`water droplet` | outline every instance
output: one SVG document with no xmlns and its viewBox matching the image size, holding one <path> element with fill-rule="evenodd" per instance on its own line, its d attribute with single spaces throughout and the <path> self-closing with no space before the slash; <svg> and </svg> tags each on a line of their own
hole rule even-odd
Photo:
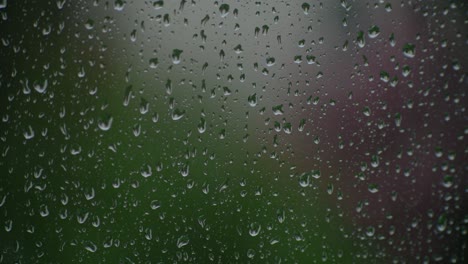
<svg viewBox="0 0 468 264">
<path fill-rule="evenodd" d="M 271 238 L 269 242 L 272 246 L 273 245 L 279 243 L 280 241 L 278 238 L 274 237 L 275 238 Z"/>
<path fill-rule="evenodd" d="M 201 132 L 201 134 L 204 133 L 206 130 L 206 120 L 202 117 L 201 119 L 200 117 L 200 122 L 197 127 L 200 134 Z"/>
<path fill-rule="evenodd" d="M 407 65 L 405 65 L 404 67 L 403 65 L 402 71 L 403 69 L 402 74 L 404 77 L 410 76 L 409 75 L 411 71 L 411 68 Z"/>
<path fill-rule="evenodd" d="M 73 155 L 77 155 L 81 153 L 81 149 L 82 150 L 80 145 L 76 143 L 75 143 L 71 145 L 70 150 L 70 154 Z"/>
<path fill-rule="evenodd" d="M 46 79 L 42 85 L 38 84 L 40 83 L 34 82 L 33 85 L 34 89 L 39 93 L 45 93 L 46 90 L 48 86 L 48 82 Z"/>
<path fill-rule="evenodd" d="M 132 130 L 133 133 L 135 137 L 138 137 L 141 133 L 141 124 L 135 124 Z"/>
<path fill-rule="evenodd" d="M 230 6 L 227 4 L 221 4 L 219 8 L 219 10 L 221 13 L 221 17 L 226 17 L 229 13 Z"/>
<path fill-rule="evenodd" d="M 115 0 L 114 5 L 114 10 L 118 11 L 122 11 L 124 9 L 126 2 L 122 0 Z"/>
<path fill-rule="evenodd" d="M 261 229 L 261 225 L 257 223 L 252 223 L 251 225 L 250 223 L 249 230 L 249 235 L 253 237 L 257 236 L 260 233 Z"/>
<path fill-rule="evenodd" d="M 404 45 L 403 49 L 403 53 L 406 57 L 410 58 L 414 58 L 415 56 L 415 45 L 408 43 Z"/>
<path fill-rule="evenodd" d="M 112 126 L 113 121 L 113 117 L 109 115 L 105 116 L 98 120 L 98 127 L 103 131 L 109 131 Z"/>
<path fill-rule="evenodd" d="M 390 75 L 385 71 L 381 71 L 380 74 L 380 80 L 381 80 L 386 83 L 390 80 Z"/>
<path fill-rule="evenodd" d="M 385 9 L 387 12 L 391 12 L 392 10 L 392 5 L 390 3 L 386 3 L 385 5 Z"/>
<path fill-rule="evenodd" d="M 359 31 L 358 35 L 356 40 L 359 47 L 362 48 L 365 46 L 365 38 L 364 33 L 363 31 Z"/>
<path fill-rule="evenodd" d="M 284 113 L 283 109 L 283 105 L 281 104 L 273 107 L 272 106 L 272 110 L 274 114 L 275 115 L 282 115 Z"/>
<path fill-rule="evenodd" d="M 316 57 L 312 55 L 307 55 L 306 58 L 308 64 L 314 64 L 316 61 Z"/>
<path fill-rule="evenodd" d="M 291 123 L 288 122 L 283 125 L 283 129 L 286 134 L 291 134 L 292 132 L 292 127 Z"/>
<path fill-rule="evenodd" d="M 310 173 L 313 178 L 318 179 L 321 177 L 321 171 L 319 170 L 312 170 Z"/>
<path fill-rule="evenodd" d="M 299 39 L 298 46 L 302 48 L 303 47 L 305 46 L 305 39 L 301 39 L 300 41 Z"/>
<path fill-rule="evenodd" d="M 371 160 L 371 165 L 374 169 L 375 168 L 379 166 L 379 157 L 376 155 L 372 155 Z"/>
<path fill-rule="evenodd" d="M 131 33 L 130 31 L 130 40 L 133 42 L 137 41 L 136 40 L 136 29 L 134 29 L 134 31 L 133 29 Z"/>
<path fill-rule="evenodd" d="M 145 164 L 141 167 L 140 172 L 140 173 L 143 177 L 147 178 L 151 176 L 152 174 L 152 169 L 150 165 L 149 164 Z"/>
<path fill-rule="evenodd" d="M 306 122 L 306 119 L 301 119 L 298 127 L 298 131 L 302 132 L 304 130 Z"/>
<path fill-rule="evenodd" d="M 59 10 L 63 9 L 63 7 L 66 2 L 66 0 L 57 0 L 56 3 L 57 7 Z M 4 1 L 6 4 L 6 0 Z"/>
<path fill-rule="evenodd" d="M 369 238 L 370 237 L 374 236 L 375 232 L 375 228 L 371 226 L 370 226 L 366 228 L 366 234 Z"/>
<path fill-rule="evenodd" d="M 149 60 L 149 64 L 150 68 L 155 69 L 158 67 L 159 62 L 158 58 L 152 58 Z"/>
<path fill-rule="evenodd" d="M 98 248 L 97 245 L 90 241 L 88 241 L 87 243 L 86 241 L 85 248 L 86 250 L 93 253 L 97 251 Z"/>
<path fill-rule="evenodd" d="M 268 57 L 266 60 L 266 65 L 269 67 L 273 66 L 275 63 L 275 58 L 272 57 Z"/>
<path fill-rule="evenodd" d="M 402 119 L 402 117 L 400 113 L 396 113 L 395 116 L 395 125 L 398 127 L 400 127 Z"/>
<path fill-rule="evenodd" d="M 294 61 L 296 64 L 300 64 L 302 61 L 302 56 L 301 55 L 298 55 L 294 56 Z"/>
<path fill-rule="evenodd" d="M 242 47 L 240 44 L 238 45 L 234 48 L 235 53 L 238 54 L 242 53 L 243 51 Z"/>
<path fill-rule="evenodd" d="M 249 96 L 248 97 L 248 102 L 251 107 L 255 107 L 257 104 L 257 96 L 255 92 L 254 94 L 253 94 Z"/>
<path fill-rule="evenodd" d="M 301 7 L 302 7 L 304 14 L 305 14 L 307 15 L 310 9 L 310 4 L 306 3 L 303 3 Z"/>
<path fill-rule="evenodd" d="M 184 235 L 183 235 L 179 237 L 177 241 L 177 247 L 180 248 L 181 248 L 187 245 L 190 241 L 188 236 Z"/>
<path fill-rule="evenodd" d="M 363 112 L 364 116 L 369 117 L 371 115 L 371 111 L 369 107 L 364 107 Z"/>
<path fill-rule="evenodd" d="M 444 187 L 449 188 L 453 186 L 454 181 L 454 177 L 450 175 L 445 175 L 443 179 L 442 184 Z"/>
<path fill-rule="evenodd" d="M 378 185 L 374 183 L 372 183 L 368 185 L 368 191 L 372 193 L 377 193 L 379 189 L 378 190 Z"/>
<path fill-rule="evenodd" d="M 374 25 L 369 29 L 368 34 L 368 36 L 371 38 L 376 38 L 380 33 L 380 28 L 378 26 Z"/>
<path fill-rule="evenodd" d="M 185 110 L 181 110 L 177 108 L 175 109 L 174 109 L 171 115 L 172 120 L 176 121 L 179 120 L 184 117 L 185 113 Z"/>
<path fill-rule="evenodd" d="M 152 210 L 155 210 L 161 207 L 161 203 L 157 200 L 153 200 L 152 202 L 151 200 L 150 207 Z"/>
<path fill-rule="evenodd" d="M 83 66 L 82 67 L 81 65 L 80 70 L 77 75 L 78 75 L 79 78 L 83 78 L 87 75 L 86 74 L 85 70 Z"/>
<path fill-rule="evenodd" d="M 88 19 L 85 24 L 85 28 L 88 30 L 90 30 L 94 28 L 94 26 L 95 22 L 91 19 Z"/>
<path fill-rule="evenodd" d="M 440 232 L 444 232 L 447 226 L 448 221 L 446 215 L 444 214 L 442 214 L 438 217 L 436 227 L 437 225 L 437 230 Z"/>
<path fill-rule="evenodd" d="M 170 25 L 170 19 L 169 14 L 165 14 L 163 17 L 163 20 L 164 24 L 166 27 Z"/>
<path fill-rule="evenodd" d="M 180 169 L 180 171 L 179 171 L 182 176 L 182 177 L 186 177 L 188 176 L 190 171 L 190 167 L 188 163 L 184 163 Z"/>
<path fill-rule="evenodd" d="M 27 131 L 26 129 L 23 133 L 24 138 L 27 140 L 34 138 L 35 134 L 35 133 L 31 126 L 29 125 L 27 129 Z"/>
<path fill-rule="evenodd" d="M 207 15 L 201 20 L 201 24 L 204 25 L 208 22 L 210 18 L 209 15 Z M 200 34 L 203 35 L 203 33 Z"/>
<path fill-rule="evenodd" d="M 453 70 L 458 71 L 461 69 L 461 66 L 459 61 L 458 60 L 454 60 L 452 63 L 452 66 Z"/>
<path fill-rule="evenodd" d="M 278 209 L 277 212 L 277 218 L 279 223 L 283 223 L 284 222 L 286 218 L 285 211 L 284 209 Z"/>
<path fill-rule="evenodd" d="M 39 211 L 41 216 L 44 217 L 48 216 L 49 214 L 48 206 L 43 204 L 40 206 L 40 210 Z"/>
<path fill-rule="evenodd" d="M 299 176 L 299 185 L 302 187 L 308 187 L 310 184 L 310 174 L 308 173 L 304 173 Z"/>
<path fill-rule="evenodd" d="M 146 114 L 149 110 L 149 102 L 143 98 L 141 98 L 140 103 L 140 105 L 139 110 L 142 115 Z"/>
<path fill-rule="evenodd" d="M 157 10 L 162 8 L 164 5 L 164 1 L 162 0 L 157 0 L 153 2 L 153 8 Z"/>
<path fill-rule="evenodd" d="M 183 52 L 183 50 L 175 49 L 173 49 L 172 56 L 172 60 L 174 64 L 179 64 L 180 62 L 180 57 Z"/>
<path fill-rule="evenodd" d="M 128 106 L 131 98 L 132 98 L 132 86 L 130 85 L 131 86 L 127 86 L 124 93 L 124 99 L 123 104 L 124 106 Z"/>
<path fill-rule="evenodd" d="M 253 259 L 255 256 L 255 251 L 252 249 L 248 249 L 247 252 L 247 257 L 251 259 Z"/>
<path fill-rule="evenodd" d="M 395 36 L 394 38 L 394 33 L 392 33 L 389 38 L 390 46 L 394 47 L 396 45 Z"/>
</svg>

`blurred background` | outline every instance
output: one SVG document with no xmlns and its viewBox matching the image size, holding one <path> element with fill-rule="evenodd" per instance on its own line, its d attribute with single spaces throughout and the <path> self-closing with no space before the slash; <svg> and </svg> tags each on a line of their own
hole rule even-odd
<svg viewBox="0 0 468 264">
<path fill-rule="evenodd" d="M 14 1 L 0 0 L 0 224 L 0 263 L 318 263 L 466 263 L 467 239 L 467 107 L 468 11 L 465 1 L 244 1 L 96 0 Z"/>
</svg>

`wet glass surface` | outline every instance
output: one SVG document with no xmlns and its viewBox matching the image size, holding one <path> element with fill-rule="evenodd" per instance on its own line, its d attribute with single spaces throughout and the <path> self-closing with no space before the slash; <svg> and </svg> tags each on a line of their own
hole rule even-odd
<svg viewBox="0 0 468 264">
<path fill-rule="evenodd" d="M 434 263 L 465 263 L 467 239 L 467 88 L 468 9 L 465 1 L 161 1 L 101 1 L 0 1 L 0 224 L 0 263 Z"/>
</svg>

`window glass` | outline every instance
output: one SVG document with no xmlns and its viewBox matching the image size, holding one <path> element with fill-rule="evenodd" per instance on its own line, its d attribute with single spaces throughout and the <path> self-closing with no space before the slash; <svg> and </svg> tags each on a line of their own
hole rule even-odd
<svg viewBox="0 0 468 264">
<path fill-rule="evenodd" d="M 378 263 L 466 263 L 467 209 L 467 71 L 468 11 L 465 1 L 409 1 L 375 0 L 294 1 L 108 0 L 80 1 L 65 0 L 43 1 L 0 0 L 0 224 L 0 263 Z"/>
</svg>

